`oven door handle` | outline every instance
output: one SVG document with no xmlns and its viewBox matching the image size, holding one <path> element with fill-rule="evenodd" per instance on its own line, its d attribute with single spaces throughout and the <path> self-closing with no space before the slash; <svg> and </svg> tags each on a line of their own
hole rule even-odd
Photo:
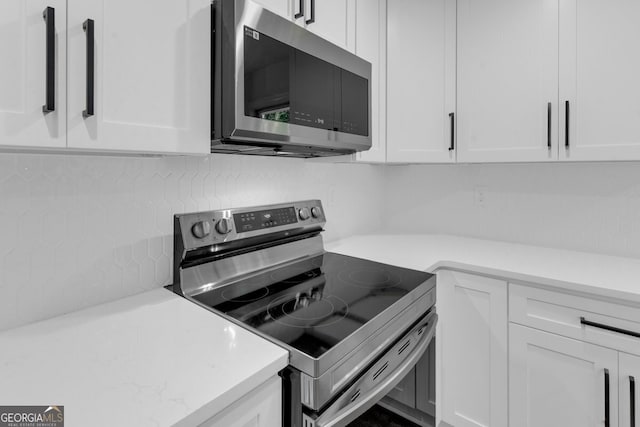
<svg viewBox="0 0 640 427">
<path fill-rule="evenodd" d="M 374 405 L 387 394 L 409 373 L 422 357 L 431 342 L 435 332 L 435 328 L 438 318 L 437 314 L 433 313 L 425 326 L 425 330 L 420 341 L 416 345 L 411 354 L 407 356 L 403 362 L 378 385 L 352 403 L 346 406 L 334 414 L 330 414 L 332 412 L 331 407 L 324 411 L 323 415 L 314 420 L 313 427 L 331 427 L 344 426 L 355 419 Z"/>
</svg>

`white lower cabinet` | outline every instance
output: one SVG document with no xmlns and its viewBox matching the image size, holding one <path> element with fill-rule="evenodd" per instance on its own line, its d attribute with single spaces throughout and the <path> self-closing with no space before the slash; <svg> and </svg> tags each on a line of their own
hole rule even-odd
<svg viewBox="0 0 640 427">
<path fill-rule="evenodd" d="M 438 276 L 438 287 L 437 302 L 442 331 L 437 341 L 442 377 L 438 383 L 442 388 L 439 394 L 440 400 L 437 404 L 439 417 L 448 424 L 458 427 L 504 427 L 508 426 L 507 399 L 508 395 L 507 364 L 507 282 L 469 274 L 449 271 L 439 271 Z"/>
<path fill-rule="evenodd" d="M 437 302 L 439 317 L 438 338 L 436 342 L 438 396 L 436 402 L 436 425 L 462 427 L 640 427 L 640 340 L 636 336 L 640 329 L 640 309 L 636 303 L 625 301 L 604 301 L 598 297 L 553 291 L 530 284 L 515 284 L 502 280 L 455 271 L 439 270 Z"/>
<path fill-rule="evenodd" d="M 509 291 L 509 349 L 510 425 L 528 427 L 607 427 L 638 427 L 638 387 L 636 379 L 640 377 L 640 340 L 635 335 L 640 329 L 640 310 L 634 302 L 622 301 L 618 304 L 593 297 L 552 291 L 531 286 L 510 284 Z"/>
<path fill-rule="evenodd" d="M 619 415 L 620 427 L 633 427 L 640 426 L 640 356 L 635 356 L 621 352 L 619 355 L 619 373 L 620 377 L 619 386 Z"/>
<path fill-rule="evenodd" d="M 510 385 L 510 425 L 526 427 L 595 427 L 604 425 L 606 395 L 605 390 L 608 376 L 609 406 L 609 427 L 618 426 L 618 351 L 514 324 L 509 325 L 509 335 L 510 359 L 509 365 Z"/>
<path fill-rule="evenodd" d="M 282 386 L 280 377 L 275 376 L 231 405 L 215 416 L 200 425 L 202 427 L 282 427 Z"/>
</svg>

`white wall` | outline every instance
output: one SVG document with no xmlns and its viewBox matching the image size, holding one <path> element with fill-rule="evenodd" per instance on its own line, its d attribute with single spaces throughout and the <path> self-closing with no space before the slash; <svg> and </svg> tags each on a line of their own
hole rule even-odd
<svg viewBox="0 0 640 427">
<path fill-rule="evenodd" d="M 169 284 L 172 280 L 172 250 L 173 214 L 185 212 L 317 198 L 323 201 L 328 221 L 325 241 L 359 233 L 368 233 L 381 227 L 382 169 L 367 165 L 312 163 L 301 160 L 222 155 L 194 158 L 125 158 L 80 156 L 0 154 L 0 330 L 38 320 Z"/>
<path fill-rule="evenodd" d="M 216 155 L 204 158 L 128 158 L 77 156 L 0 154 L 0 330 L 16 326 L 169 284 L 172 279 L 172 217 L 173 213 L 317 198 L 324 202 L 328 220 L 325 242 L 354 234 L 389 232 L 445 233 L 626 256 L 640 257 L 640 163 L 574 164 L 379 166 L 306 162 L 302 160 Z M 475 187 L 487 189 L 484 207 L 474 202 Z"/>
<path fill-rule="evenodd" d="M 591 164 L 559 163 L 552 164 L 436 165 L 391 166 L 386 169 L 387 194 L 385 224 L 387 230 L 393 232 L 420 232 L 452 234 L 623 256 L 640 257 L 640 162 L 627 163 L 595 163 Z M 486 197 L 483 207 L 475 201 L 475 187 L 485 187 Z"/>
</svg>

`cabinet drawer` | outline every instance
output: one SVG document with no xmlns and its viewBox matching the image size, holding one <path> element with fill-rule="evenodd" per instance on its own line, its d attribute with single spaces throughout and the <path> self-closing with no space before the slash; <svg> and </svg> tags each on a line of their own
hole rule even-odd
<svg viewBox="0 0 640 427">
<path fill-rule="evenodd" d="M 635 307 L 603 301 L 597 299 L 579 296 L 532 287 L 514 284 L 509 284 L 509 321 L 523 325 L 592 343 L 640 355 L 640 338 L 631 334 L 640 334 L 640 307 Z M 587 322 L 595 323 L 601 326 L 583 324 L 582 319 Z M 606 327 L 623 330 L 618 332 L 607 329 Z"/>
</svg>

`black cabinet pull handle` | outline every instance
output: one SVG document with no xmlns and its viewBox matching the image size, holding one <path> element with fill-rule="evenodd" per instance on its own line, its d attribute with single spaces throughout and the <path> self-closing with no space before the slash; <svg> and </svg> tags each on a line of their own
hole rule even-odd
<svg viewBox="0 0 640 427">
<path fill-rule="evenodd" d="M 640 333 L 632 331 L 611 326 L 607 325 L 586 320 L 584 317 L 580 317 L 580 323 L 583 325 L 590 326 L 611 331 L 614 332 L 627 335 L 638 338 L 640 338 Z"/>
<path fill-rule="evenodd" d="M 306 24 L 310 24 L 315 22 L 315 0 L 311 0 L 310 6 L 310 18 L 305 21 Z"/>
<path fill-rule="evenodd" d="M 552 104 L 550 101 L 547 106 L 547 146 L 550 151 L 552 147 Z"/>
<path fill-rule="evenodd" d="M 304 8 L 305 0 L 299 0 L 299 12 L 294 15 L 295 20 L 304 16 Z"/>
<path fill-rule="evenodd" d="M 609 370 L 605 368 L 604 371 L 604 381 L 605 403 L 605 414 L 604 427 L 610 427 L 610 389 Z"/>
<path fill-rule="evenodd" d="M 451 112 L 453 113 L 449 113 L 450 123 L 451 128 L 450 145 L 448 150 L 451 151 L 455 150 L 455 113 Z"/>
<path fill-rule="evenodd" d="M 88 18 L 83 24 L 83 29 L 86 34 L 86 108 L 83 112 L 83 117 L 87 118 L 94 115 L 94 97 L 95 75 L 95 47 L 94 20 Z"/>
<path fill-rule="evenodd" d="M 630 427 L 636 427 L 636 407 L 635 386 L 635 379 L 633 376 L 629 376 L 630 390 Z"/>
<path fill-rule="evenodd" d="M 42 109 L 44 113 L 52 112 L 55 111 L 55 9 L 52 7 L 46 7 L 43 12 L 43 17 L 45 21 L 46 28 L 45 33 L 46 33 L 45 60 L 46 75 L 45 80 L 45 103 Z"/>
<path fill-rule="evenodd" d="M 569 150 L 570 144 L 570 103 L 567 99 L 567 101 L 565 101 L 565 148 Z"/>
</svg>

